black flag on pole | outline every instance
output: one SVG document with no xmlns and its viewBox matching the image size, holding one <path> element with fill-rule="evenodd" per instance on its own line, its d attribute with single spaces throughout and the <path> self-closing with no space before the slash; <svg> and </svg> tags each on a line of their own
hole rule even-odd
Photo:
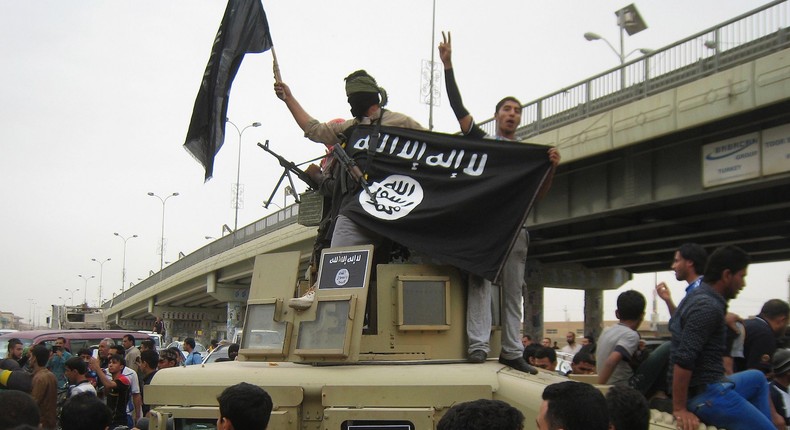
<svg viewBox="0 0 790 430">
<path fill-rule="evenodd" d="M 437 259 L 493 281 L 497 278 L 519 230 L 524 224 L 539 190 L 551 168 L 546 146 L 489 139 L 480 139 L 391 127 L 380 127 L 378 138 L 373 127 L 358 127 L 347 144 L 346 151 L 366 168 L 371 196 L 365 190 L 345 197 L 340 213 L 366 228 Z"/>
<path fill-rule="evenodd" d="M 205 167 L 205 180 L 210 179 L 213 173 L 214 158 L 224 141 L 225 126 L 229 95 L 233 80 L 246 53 L 259 53 L 270 49 L 273 45 L 266 16 L 260 0 L 229 0 L 212 48 L 195 103 L 184 147 Z"/>
</svg>

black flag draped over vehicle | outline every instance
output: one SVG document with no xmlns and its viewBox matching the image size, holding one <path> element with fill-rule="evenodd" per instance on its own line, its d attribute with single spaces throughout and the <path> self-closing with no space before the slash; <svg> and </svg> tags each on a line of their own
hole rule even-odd
<svg viewBox="0 0 790 430">
<path fill-rule="evenodd" d="M 259 53 L 270 49 L 273 45 L 266 16 L 260 0 L 229 0 L 212 48 L 195 103 L 184 147 L 205 167 L 205 180 L 210 179 L 213 173 L 214 158 L 224 141 L 225 126 L 229 94 L 233 80 L 246 53 Z"/>
<path fill-rule="evenodd" d="M 378 129 L 359 126 L 346 146 L 346 151 L 366 168 L 371 196 L 364 190 L 345 197 L 340 212 L 360 225 L 406 246 L 492 281 L 497 278 L 519 230 L 524 224 L 539 191 L 551 168 L 546 146 L 490 139 L 476 139 L 467 137 L 383 126 Z"/>
</svg>

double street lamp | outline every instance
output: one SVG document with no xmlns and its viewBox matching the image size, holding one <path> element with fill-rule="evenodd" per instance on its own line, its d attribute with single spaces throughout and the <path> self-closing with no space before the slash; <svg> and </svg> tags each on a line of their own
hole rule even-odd
<svg viewBox="0 0 790 430">
<path fill-rule="evenodd" d="M 167 200 L 172 197 L 178 196 L 179 194 L 177 191 L 163 198 L 156 194 L 152 192 L 147 192 L 148 196 L 156 197 L 161 201 L 162 205 L 162 223 L 161 227 L 160 248 L 160 282 L 162 278 L 162 271 L 164 263 L 164 248 L 165 246 L 164 241 L 165 219 L 165 205 Z"/>
<path fill-rule="evenodd" d="M 617 24 L 620 30 L 619 50 L 614 47 L 608 40 L 597 34 L 592 32 L 584 33 L 585 39 L 589 41 L 603 40 L 619 58 L 621 65 L 625 64 L 627 57 L 638 51 L 644 55 L 651 54 L 653 50 L 643 48 L 633 50 L 626 54 L 624 45 L 625 33 L 630 36 L 640 32 L 646 29 L 647 25 L 642 18 L 634 4 L 630 4 L 614 12 L 617 18 Z M 625 69 L 620 69 L 621 83 L 621 87 L 625 88 Z"/>
<path fill-rule="evenodd" d="M 95 278 L 95 276 L 94 275 L 88 276 L 80 274 L 77 276 L 81 278 L 85 281 L 84 292 L 84 303 L 87 307 L 87 284 L 89 279 Z"/>
<path fill-rule="evenodd" d="M 254 122 L 241 129 L 227 117 L 226 122 L 234 127 L 238 134 L 238 144 L 237 175 L 235 185 L 235 195 L 234 206 L 235 210 L 234 227 L 234 232 L 237 230 L 238 224 L 239 196 L 240 192 L 240 166 L 242 143 L 242 138 L 244 131 L 251 127 L 257 127 L 261 126 L 261 122 Z"/>
<path fill-rule="evenodd" d="M 72 290 L 68 288 L 63 290 L 70 294 L 71 300 L 71 306 L 73 306 L 73 302 L 74 294 L 79 291 L 80 291 L 80 289 L 76 289 Z"/>
<path fill-rule="evenodd" d="M 135 234 L 129 237 L 125 237 L 116 232 L 113 234 L 123 240 L 123 253 L 122 276 L 122 283 L 121 292 L 125 291 L 124 290 L 126 271 L 126 247 L 128 239 L 136 238 L 139 236 Z"/>
<path fill-rule="evenodd" d="M 103 264 L 109 261 L 111 261 L 111 257 L 104 260 L 100 260 L 92 257 L 91 261 L 93 261 L 99 264 L 100 264 L 100 275 L 99 282 L 98 301 L 97 306 L 101 306 L 102 302 L 103 274 Z"/>
</svg>

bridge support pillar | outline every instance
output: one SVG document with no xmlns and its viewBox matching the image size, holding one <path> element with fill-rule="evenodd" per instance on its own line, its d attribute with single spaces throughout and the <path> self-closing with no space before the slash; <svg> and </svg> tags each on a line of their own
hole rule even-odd
<svg viewBox="0 0 790 430">
<path fill-rule="evenodd" d="M 245 302 L 235 301 L 229 301 L 227 304 L 227 321 L 226 325 L 227 329 L 227 338 L 233 342 L 237 342 L 236 333 L 241 331 L 243 320 L 242 314 Z"/>
<path fill-rule="evenodd" d="M 592 335 L 594 339 L 597 339 L 601 333 L 603 328 L 603 290 L 597 289 L 586 289 L 584 292 L 584 335 Z"/>
<path fill-rule="evenodd" d="M 543 336 L 544 330 L 543 305 L 544 307 L 544 286 L 537 283 L 533 283 L 523 288 L 524 305 L 523 314 L 523 333 L 532 336 L 533 342 L 539 342 Z"/>
</svg>

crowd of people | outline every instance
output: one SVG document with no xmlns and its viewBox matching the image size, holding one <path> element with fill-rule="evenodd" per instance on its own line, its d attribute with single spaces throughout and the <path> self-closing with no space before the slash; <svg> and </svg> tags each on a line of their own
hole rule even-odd
<svg viewBox="0 0 790 430">
<path fill-rule="evenodd" d="M 95 358 L 91 349 L 83 349 L 74 354 L 66 348 L 66 339 L 60 337 L 50 346 L 42 344 L 32 346 L 26 352 L 19 338 L 9 339 L 6 359 L 0 361 L 0 394 L 0 430 L 16 428 L 12 423 L 46 429 L 80 429 L 147 428 L 147 415 L 151 408 L 145 402 L 144 389 L 161 369 L 201 363 L 200 354 L 195 351 L 195 340 L 189 337 L 183 341 L 186 357 L 176 346 L 158 351 L 151 339 L 142 340 L 138 349 L 134 335 L 126 334 L 118 346 L 112 338 L 104 338 L 98 345 Z M 230 344 L 228 348 L 228 358 L 217 361 L 235 360 L 238 350 L 238 344 Z"/>
</svg>

